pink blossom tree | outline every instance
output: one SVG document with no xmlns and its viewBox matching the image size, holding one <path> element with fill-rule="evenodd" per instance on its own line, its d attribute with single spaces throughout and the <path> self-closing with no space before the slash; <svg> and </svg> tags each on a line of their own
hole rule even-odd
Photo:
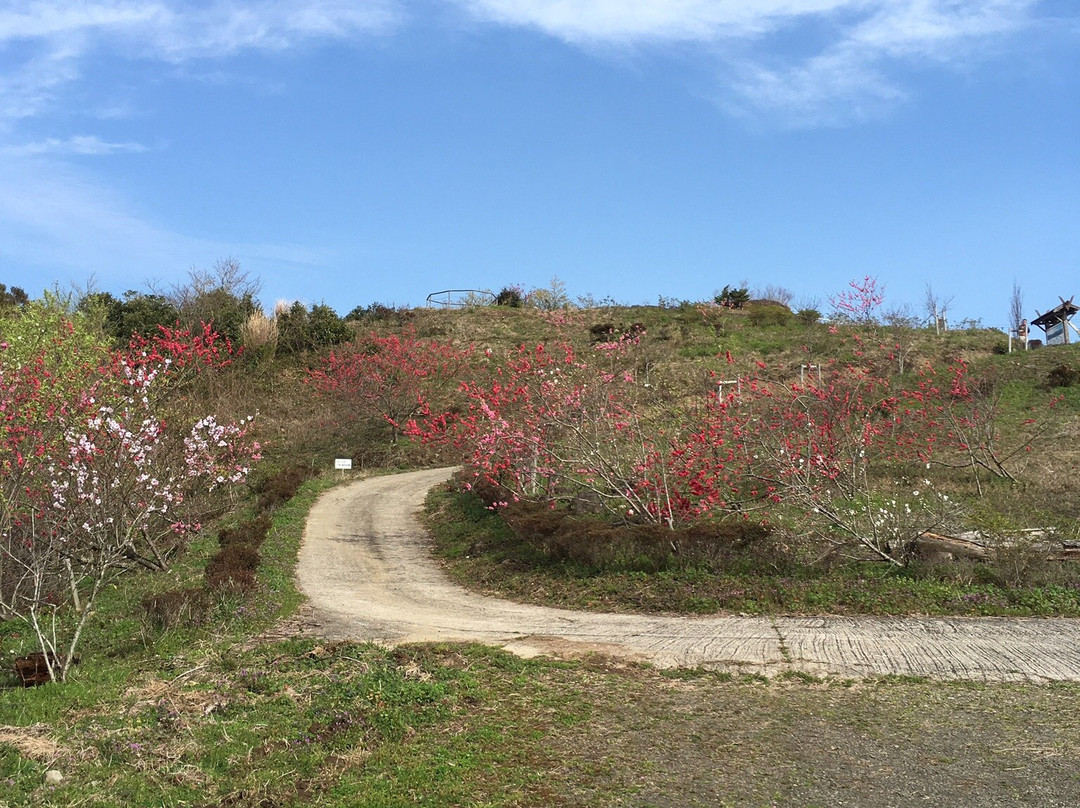
<svg viewBox="0 0 1080 808">
<path fill-rule="evenodd" d="M 0 323 L 5 338 L 0 345 L 0 467 L 4 473 L 0 507 L 0 617 L 24 620 L 34 631 L 53 679 L 64 680 L 102 587 L 118 575 L 137 566 L 163 571 L 185 532 L 198 528 L 199 498 L 222 485 L 243 482 L 260 451 L 251 434 L 251 419 L 222 424 L 209 415 L 187 428 L 166 421 L 161 394 L 182 363 L 153 349 L 113 352 L 96 340 L 92 323 L 72 318 L 48 302 L 8 315 Z M 206 353 L 200 342 L 193 353 Z"/>
<path fill-rule="evenodd" d="M 829 298 L 835 316 L 841 319 L 864 324 L 873 323 L 877 317 L 876 313 L 884 301 L 884 286 L 879 285 L 878 279 L 870 274 L 861 279 L 853 279 L 848 283 L 848 288 Z"/>
</svg>

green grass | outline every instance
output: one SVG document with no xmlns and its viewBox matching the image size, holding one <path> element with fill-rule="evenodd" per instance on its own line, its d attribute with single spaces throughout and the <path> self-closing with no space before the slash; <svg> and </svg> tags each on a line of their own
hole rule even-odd
<svg viewBox="0 0 1080 808">
<path fill-rule="evenodd" d="M 557 695 L 537 672 L 549 667 L 478 647 L 405 649 L 394 652 L 353 644 L 323 645 L 314 640 L 294 640 L 247 649 L 220 646 L 202 656 L 164 656 L 141 664 L 122 688 L 75 684 L 4 693 L 5 709 L 17 698 L 35 703 L 31 713 L 7 714 L 16 726 L 48 721 L 50 739 L 58 748 L 51 763 L 66 775 L 60 787 L 42 788 L 44 761 L 16 753 L 16 743 L 0 743 L 8 779 L 0 779 L 0 805 L 329 805 L 468 804 L 499 767 L 517 762 L 515 779 L 501 775 L 487 805 L 511 804 L 512 793 L 526 789 L 536 780 L 520 756 L 543 756 L 539 748 L 520 750 L 507 745 L 508 736 L 521 730 L 538 742 L 546 722 L 571 725 L 588 714 L 576 699 Z"/>
<path fill-rule="evenodd" d="M 135 573 L 105 593 L 89 628 L 80 664 L 67 682 L 23 690 L 7 669 L 0 687 L 0 806 L 123 805 L 199 806 L 515 804 L 515 795 L 537 786 L 534 766 L 521 756 L 542 758 L 541 740 L 546 722 L 568 727 L 588 715 L 587 706 L 533 674 L 546 669 L 558 674 L 565 666 L 528 662 L 482 647 L 430 647 L 390 651 L 360 644 L 329 644 L 312 638 L 257 642 L 250 638 L 295 610 L 302 600 L 292 580 L 306 513 L 319 494 L 340 480 L 329 476 L 307 482 L 295 497 L 276 511 L 258 574 L 261 588 L 251 597 L 220 597 L 205 624 L 157 630 L 142 616 L 139 601 L 145 593 L 197 582 L 204 561 L 217 549 L 213 531 L 200 536 L 166 576 Z M 0 651 L 6 659 L 34 649 L 31 636 L 15 622 L 0 623 Z M 521 730 L 534 744 L 521 751 L 506 747 L 508 735 Z M 60 786 L 43 786 L 43 772 L 51 766 L 65 775 Z M 486 782 L 492 791 L 481 804 L 474 799 Z M 493 774 L 509 762 L 515 778 Z"/>
<path fill-rule="evenodd" d="M 1080 728 L 1077 686 L 950 685 L 897 678 L 858 682 L 792 674 L 776 678 L 696 671 L 661 673 L 595 656 L 585 661 L 522 660 L 498 650 L 472 645 L 426 645 L 387 650 L 364 644 L 326 642 L 310 636 L 263 642 L 252 638 L 300 602 L 291 578 L 307 508 L 333 479 L 310 480 L 277 514 L 266 542 L 259 595 L 248 601 L 221 599 L 207 625 L 156 632 L 137 615 L 141 592 L 194 580 L 215 546 L 210 538 L 200 539 L 166 580 L 139 574 L 105 595 L 82 661 L 69 683 L 30 689 L 0 687 L 0 803 L 4 808 L 125 805 L 260 808 L 292 806 L 394 806 L 825 805 L 838 778 L 855 801 L 876 805 L 889 793 L 948 800 L 956 775 L 999 803 L 1010 793 L 995 775 L 1004 766 L 1033 795 L 1032 805 L 1058 805 L 1079 783 L 1064 762 L 1075 758 Z M 3 653 L 25 648 L 28 639 L 3 623 Z M 459 545 L 490 515 L 481 507 L 460 530 Z M 874 763 L 891 753 L 921 764 L 882 767 Z M 46 768 L 58 769 L 65 777 L 57 787 L 42 783 Z M 926 764 L 949 775 L 938 785 L 925 777 Z M 602 584 L 610 598 L 621 589 L 618 580 Z M 479 549 L 459 546 L 459 561 Z M 649 576 L 627 576 L 640 588 Z"/>
<path fill-rule="evenodd" d="M 596 659 L 586 662 L 529 661 L 472 644 L 415 646 L 389 651 L 368 646 L 295 639 L 248 648 L 218 644 L 199 655 L 175 655 L 141 663 L 121 688 L 56 686 L 2 694 L 34 702 L 44 725 L 0 739 L 0 805 L 13 806 L 383 806 L 716 805 L 821 804 L 839 780 L 846 792 L 873 805 L 888 791 L 946 797 L 960 773 L 982 797 L 1000 799 L 1007 786 L 994 773 L 1007 765 L 1016 783 L 1049 785 L 1057 800 L 1080 785 L 1068 761 L 1079 751 L 1080 719 L 1077 685 L 1032 686 L 934 683 L 900 676 L 858 682 L 793 674 L 770 680 L 761 677 L 686 671 L 671 676 Z M 41 784 L 46 765 L 65 774 L 59 787 Z M 925 766 L 949 775 L 935 785 Z M 1053 805 L 1032 792 L 1032 805 Z"/>
</svg>

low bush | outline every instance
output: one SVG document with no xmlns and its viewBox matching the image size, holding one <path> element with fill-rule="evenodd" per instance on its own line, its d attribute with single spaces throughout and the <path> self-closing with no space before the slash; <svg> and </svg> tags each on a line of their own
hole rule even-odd
<svg viewBox="0 0 1080 808">
<path fill-rule="evenodd" d="M 773 301 L 754 300 L 747 302 L 744 306 L 748 313 L 748 317 L 752 326 L 756 327 L 788 325 L 793 316 L 791 310 L 784 304 Z"/>
<path fill-rule="evenodd" d="M 514 308 L 522 308 L 524 304 L 524 295 L 523 291 L 519 286 L 514 285 L 502 288 L 496 297 L 496 305 Z"/>
<path fill-rule="evenodd" d="M 247 592 L 253 590 L 256 585 L 255 573 L 261 560 L 257 548 L 244 544 L 234 543 L 222 548 L 207 564 L 204 574 L 204 578 L 207 588 L 216 592 Z"/>
<path fill-rule="evenodd" d="M 616 327 L 613 323 L 608 322 L 604 323 L 597 323 L 590 327 L 590 334 L 594 342 L 605 342 L 610 340 L 616 333 Z"/>
<path fill-rule="evenodd" d="M 266 479 L 257 487 L 258 495 L 258 509 L 265 511 L 270 510 L 293 497 L 302 485 L 311 475 L 311 471 L 307 466 L 299 465 L 293 465 L 280 470 Z"/>
<path fill-rule="evenodd" d="M 232 527 L 224 528 L 218 533 L 218 543 L 222 548 L 234 544 L 245 544 L 257 548 L 265 539 L 273 522 L 270 514 L 265 511 L 254 519 L 246 521 Z"/>
<path fill-rule="evenodd" d="M 1064 364 L 1059 364 L 1049 371 L 1046 378 L 1046 386 L 1049 388 L 1071 387 L 1080 383 L 1080 370 Z"/>
<path fill-rule="evenodd" d="M 159 630 L 183 624 L 188 625 L 199 625 L 205 621 L 211 605 L 209 594 L 202 586 L 187 586 L 149 594 L 143 597 L 140 604 L 149 622 Z"/>
<path fill-rule="evenodd" d="M 552 560 L 569 562 L 596 570 L 652 572 L 685 567 L 705 567 L 711 569 L 765 565 L 771 569 L 788 565 L 782 546 L 770 540 L 771 531 L 763 525 L 746 522 L 708 522 L 675 529 L 655 524 L 617 525 L 598 518 L 580 518 L 560 509 L 552 509 L 529 503 L 517 503 L 502 510 L 502 516 L 518 538 L 534 547 Z"/>
<path fill-rule="evenodd" d="M 736 309 L 741 308 L 750 300 L 750 295 L 749 290 L 745 287 L 739 287 L 733 288 L 729 285 L 725 285 L 725 287 L 714 295 L 714 302 L 718 305 Z"/>
</svg>

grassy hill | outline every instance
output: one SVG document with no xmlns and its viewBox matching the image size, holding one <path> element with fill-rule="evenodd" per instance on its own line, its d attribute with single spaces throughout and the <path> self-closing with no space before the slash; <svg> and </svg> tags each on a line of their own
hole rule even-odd
<svg viewBox="0 0 1080 808">
<path fill-rule="evenodd" d="M 397 437 L 380 412 L 344 398 L 316 395 L 309 374 L 349 343 L 299 343 L 296 351 L 254 344 L 229 369 L 204 380 L 190 404 L 219 412 L 254 413 L 265 455 L 248 488 L 233 490 L 166 572 L 134 571 L 110 581 L 91 615 L 81 653 L 68 682 L 23 690 L 7 665 L 0 690 L 0 805 L 298 806 L 303 805 L 567 805 L 812 804 L 828 801 L 840 783 L 869 804 L 888 794 L 923 792 L 949 802 L 955 778 L 966 778 L 980 795 L 1005 803 L 1014 792 L 993 773 L 1006 769 L 1055 805 L 1077 790 L 1075 776 L 1058 767 L 1077 753 L 1076 687 L 936 684 L 916 681 L 762 680 L 688 672 L 672 677 L 599 659 L 573 663 L 522 660 L 472 645 L 397 648 L 324 643 L 304 617 L 292 576 L 306 509 L 342 476 L 331 471 L 334 457 L 354 458 L 358 475 L 461 460 L 461 448 Z M 979 559 L 941 552 L 914 553 L 895 565 L 834 537 L 796 503 L 779 502 L 748 519 L 721 509 L 676 531 L 642 519 L 611 519 L 580 492 L 555 488 L 554 519 L 525 507 L 490 510 L 478 493 L 459 486 L 433 496 L 428 518 L 450 572 L 464 583 L 520 598 L 583 608 L 691 612 L 1068 615 L 1080 614 L 1080 575 L 1050 552 L 1077 538 L 1076 440 L 1080 415 L 1080 355 L 1073 346 L 1004 355 L 1005 335 L 978 329 L 937 334 L 907 325 L 831 325 L 766 302 L 735 309 L 685 303 L 663 307 L 388 309 L 373 306 L 345 325 L 364 351 L 392 336 L 471 350 L 468 367 L 499 368 L 520 345 L 567 343 L 594 364 L 597 346 L 630 334 L 636 342 L 619 360 L 647 392 L 640 400 L 662 427 L 704 411 L 719 379 L 745 377 L 778 387 L 795 383 L 806 365 L 870 367 L 898 390 L 918 386 L 920 368 L 966 362 L 974 384 L 995 403 L 998 441 L 1032 446 L 1008 464 L 1014 480 L 983 474 L 981 495 L 965 469 L 934 468 L 934 486 L 964 504 L 955 526 L 1008 540 Z M 6 661 L 35 650 L 25 622 L 0 621 L 0 654 Z M 943 768 L 940 789 L 906 764 L 882 768 L 870 763 L 892 751 Z M 874 469 L 876 492 L 919 479 L 900 461 Z M 464 415 L 469 407 L 455 383 L 431 391 L 433 407 Z M 1051 413 L 1038 435 L 1029 431 L 1032 408 Z M 1053 530 L 1037 537 L 1017 531 L 1028 527 Z M 49 768 L 64 777 L 46 784 Z"/>
</svg>

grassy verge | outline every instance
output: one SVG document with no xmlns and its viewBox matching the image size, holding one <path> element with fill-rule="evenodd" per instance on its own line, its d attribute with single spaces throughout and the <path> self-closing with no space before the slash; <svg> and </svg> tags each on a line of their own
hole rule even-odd
<svg viewBox="0 0 1080 808">
<path fill-rule="evenodd" d="M 841 794 L 854 804 L 1008 805 L 1064 805 L 1080 791 L 1080 781 L 1071 761 L 1080 750 L 1080 689 L 1073 685 L 1037 686 L 938 684 L 897 678 L 857 682 L 796 677 L 774 680 L 689 673 L 669 677 L 643 668 L 609 667 L 602 658 L 571 664 L 523 660 L 479 646 L 404 647 L 392 652 L 365 646 L 293 640 L 193 659 L 172 657 L 137 672 L 123 689 L 107 698 L 60 707 L 42 689 L 25 694 L 47 706 L 42 722 L 0 730 L 0 804 L 11 806 L 138 805 L 273 808 L 277 806 L 687 806 L 830 805 Z M 43 786 L 42 773 L 47 766 L 64 772 L 62 783 Z"/>
<path fill-rule="evenodd" d="M 221 599 L 207 624 L 155 631 L 138 617 L 140 596 L 163 585 L 161 578 L 133 577 L 105 598 L 83 660 L 69 684 L 30 689 L 0 687 L 0 806 L 174 806 L 252 808 L 295 806 L 700 806 L 834 805 L 839 795 L 851 804 L 1073 805 L 1080 786 L 1072 761 L 1080 750 L 1080 687 L 1073 685 L 966 685 L 893 678 L 858 682 L 798 676 L 764 679 L 683 671 L 669 675 L 596 657 L 573 663 L 519 659 L 500 651 L 465 644 L 386 648 L 302 638 L 260 642 L 252 638 L 300 602 L 291 578 L 307 508 L 332 481 L 315 479 L 277 512 L 263 549 L 259 594 L 248 601 Z M 215 544 L 208 540 L 172 571 L 169 585 L 194 582 Z M 26 645 L 11 623 L 1 625 L 4 656 Z M 62 781 L 46 785 L 44 771 L 59 770 Z"/>
<path fill-rule="evenodd" d="M 710 565 L 692 564 L 656 571 L 633 569 L 633 558 L 624 563 L 586 565 L 552 558 L 517 538 L 497 514 L 487 511 L 472 494 L 437 488 L 428 499 L 427 522 L 450 575 L 461 584 L 524 602 L 605 611 L 675 612 L 683 613 L 935 615 L 1080 616 L 1080 580 L 1064 569 L 1058 581 L 1041 585 L 1005 586 L 1000 571 L 987 564 L 958 563 L 916 566 L 899 571 L 874 562 L 827 567 L 788 564 L 776 571 L 748 556 Z"/>
</svg>

